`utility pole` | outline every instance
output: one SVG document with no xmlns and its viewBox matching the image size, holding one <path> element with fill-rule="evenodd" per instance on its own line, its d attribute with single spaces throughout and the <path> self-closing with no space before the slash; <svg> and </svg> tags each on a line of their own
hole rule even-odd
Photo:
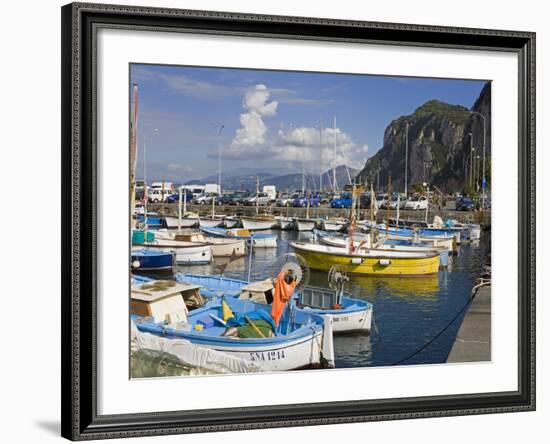
<svg viewBox="0 0 550 444">
<path fill-rule="evenodd" d="M 406 124 L 405 145 L 405 183 L 404 188 L 405 198 L 407 197 L 408 179 L 408 137 L 409 123 L 407 120 Z"/>
</svg>

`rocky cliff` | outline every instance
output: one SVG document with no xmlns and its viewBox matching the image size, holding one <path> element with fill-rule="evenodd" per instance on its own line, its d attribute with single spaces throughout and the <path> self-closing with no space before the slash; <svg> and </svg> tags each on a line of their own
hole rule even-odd
<svg viewBox="0 0 550 444">
<path fill-rule="evenodd" d="M 392 189 L 402 191 L 404 187 L 405 177 L 405 154 L 406 138 L 408 133 L 408 190 L 412 191 L 414 185 L 426 182 L 446 192 L 463 191 L 470 168 L 471 134 L 476 155 L 482 156 L 483 136 L 483 119 L 470 111 L 479 112 L 486 117 L 487 130 L 486 143 L 486 155 L 490 156 L 490 122 L 491 94 L 490 83 L 486 83 L 471 110 L 458 105 L 452 105 L 435 100 L 428 101 L 414 111 L 411 115 L 399 117 L 390 123 L 384 133 L 383 147 L 373 156 L 367 160 L 366 165 L 357 176 L 359 181 L 377 184 L 379 174 L 380 188 L 385 189 L 391 174 Z M 486 158 L 486 172 L 489 168 L 490 157 Z"/>
</svg>

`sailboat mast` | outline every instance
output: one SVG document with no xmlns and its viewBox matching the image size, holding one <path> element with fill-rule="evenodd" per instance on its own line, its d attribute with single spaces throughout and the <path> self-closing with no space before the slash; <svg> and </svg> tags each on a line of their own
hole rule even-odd
<svg viewBox="0 0 550 444">
<path fill-rule="evenodd" d="M 335 194 L 337 192 L 336 187 L 337 187 L 336 182 L 336 130 L 336 117 L 334 117 L 333 124 L 333 134 L 334 138 L 333 143 L 333 190 Z"/>
<path fill-rule="evenodd" d="M 319 140 L 320 158 L 319 156 L 320 162 L 320 166 L 319 175 L 320 179 L 319 186 L 319 192 L 322 192 L 323 184 L 323 159 L 322 161 L 323 147 L 322 136 L 323 128 L 323 124 L 322 119 L 319 124 Z"/>
<path fill-rule="evenodd" d="M 138 104 L 138 88 L 137 84 L 133 84 L 133 110 L 131 114 L 131 131 L 130 135 L 131 163 L 130 184 L 131 207 L 131 215 L 133 218 L 135 211 L 136 174 L 137 154 L 137 150 L 138 142 L 137 138 Z"/>
<path fill-rule="evenodd" d="M 221 125 L 218 134 L 218 186 L 218 191 L 220 195 L 222 194 L 221 177 L 221 144 L 221 134 L 224 128 L 224 125 Z"/>
</svg>

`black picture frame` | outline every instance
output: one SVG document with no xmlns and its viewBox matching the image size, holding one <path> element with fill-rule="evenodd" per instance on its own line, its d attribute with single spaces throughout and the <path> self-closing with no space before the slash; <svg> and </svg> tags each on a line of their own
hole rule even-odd
<svg viewBox="0 0 550 444">
<path fill-rule="evenodd" d="M 62 7 L 62 98 L 62 436 L 76 440 L 278 427 L 524 411 L 535 410 L 535 33 L 525 32 L 325 19 L 244 14 L 95 4 L 74 3 Z M 263 37 L 399 45 L 493 51 L 515 52 L 519 63 L 519 137 L 518 141 L 519 177 L 518 190 L 519 196 L 518 321 L 518 390 L 513 392 L 477 393 L 462 395 L 285 405 L 101 416 L 97 415 L 96 352 L 96 187 L 97 183 L 96 144 L 95 37 L 99 27 Z"/>
</svg>

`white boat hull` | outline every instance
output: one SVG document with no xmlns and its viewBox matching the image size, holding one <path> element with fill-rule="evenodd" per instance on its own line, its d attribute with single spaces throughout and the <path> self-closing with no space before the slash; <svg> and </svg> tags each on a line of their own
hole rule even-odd
<svg viewBox="0 0 550 444">
<path fill-rule="evenodd" d="M 195 217 L 182 217 L 180 228 L 191 228 L 199 225 L 199 219 Z M 178 217 L 170 216 L 166 216 L 164 217 L 167 228 L 178 228 Z"/>
<path fill-rule="evenodd" d="M 230 257 L 234 255 L 238 256 L 242 256 L 246 255 L 246 242 L 243 240 L 235 240 L 220 238 L 208 237 L 210 238 L 205 238 L 205 241 L 210 244 L 214 257 Z"/>
<path fill-rule="evenodd" d="M 333 314 L 333 332 L 336 333 L 352 333 L 350 332 L 366 333 L 370 332 L 372 321 L 372 307 L 368 307 L 363 310 L 351 313 Z"/>
<path fill-rule="evenodd" d="M 342 223 L 323 221 L 323 229 L 326 231 L 331 231 L 336 232 L 341 231 L 343 230 L 345 225 Z"/>
<path fill-rule="evenodd" d="M 200 227 L 207 228 L 213 228 L 222 226 L 224 222 L 223 219 L 200 219 L 199 222 Z"/>
<path fill-rule="evenodd" d="M 146 247 L 156 249 L 162 251 L 171 251 L 175 253 L 176 257 L 176 263 L 181 265 L 190 264 L 206 264 L 211 262 L 213 257 L 211 245 L 195 245 L 191 242 L 179 242 L 159 239 L 156 240 L 154 245 L 147 244 Z"/>
<path fill-rule="evenodd" d="M 293 220 L 294 219 L 281 217 L 277 219 L 277 224 L 279 229 L 284 230 L 288 230 L 293 228 L 294 224 Z"/>
<path fill-rule="evenodd" d="M 226 353 L 231 356 L 249 361 L 253 363 L 262 371 L 266 372 L 291 370 L 320 365 L 322 337 L 322 329 L 304 338 L 300 338 L 281 344 L 254 346 L 228 346 L 218 345 L 212 346 L 199 344 L 204 347 L 208 347 L 220 352 Z"/>
<path fill-rule="evenodd" d="M 296 227 L 298 231 L 312 231 L 315 227 L 315 221 L 297 220 L 296 221 Z"/>
<path fill-rule="evenodd" d="M 268 220 L 252 219 L 242 218 L 241 220 L 244 229 L 251 231 L 270 230 L 276 225 L 276 221 L 272 220 Z"/>
<path fill-rule="evenodd" d="M 240 221 L 238 220 L 240 219 L 232 219 L 226 218 L 224 221 L 224 226 L 227 228 L 234 228 L 238 227 Z"/>
<path fill-rule="evenodd" d="M 265 238 L 267 239 L 259 238 L 253 238 L 253 248 L 276 248 L 277 246 L 277 240 L 274 236 L 273 238 Z"/>
</svg>

